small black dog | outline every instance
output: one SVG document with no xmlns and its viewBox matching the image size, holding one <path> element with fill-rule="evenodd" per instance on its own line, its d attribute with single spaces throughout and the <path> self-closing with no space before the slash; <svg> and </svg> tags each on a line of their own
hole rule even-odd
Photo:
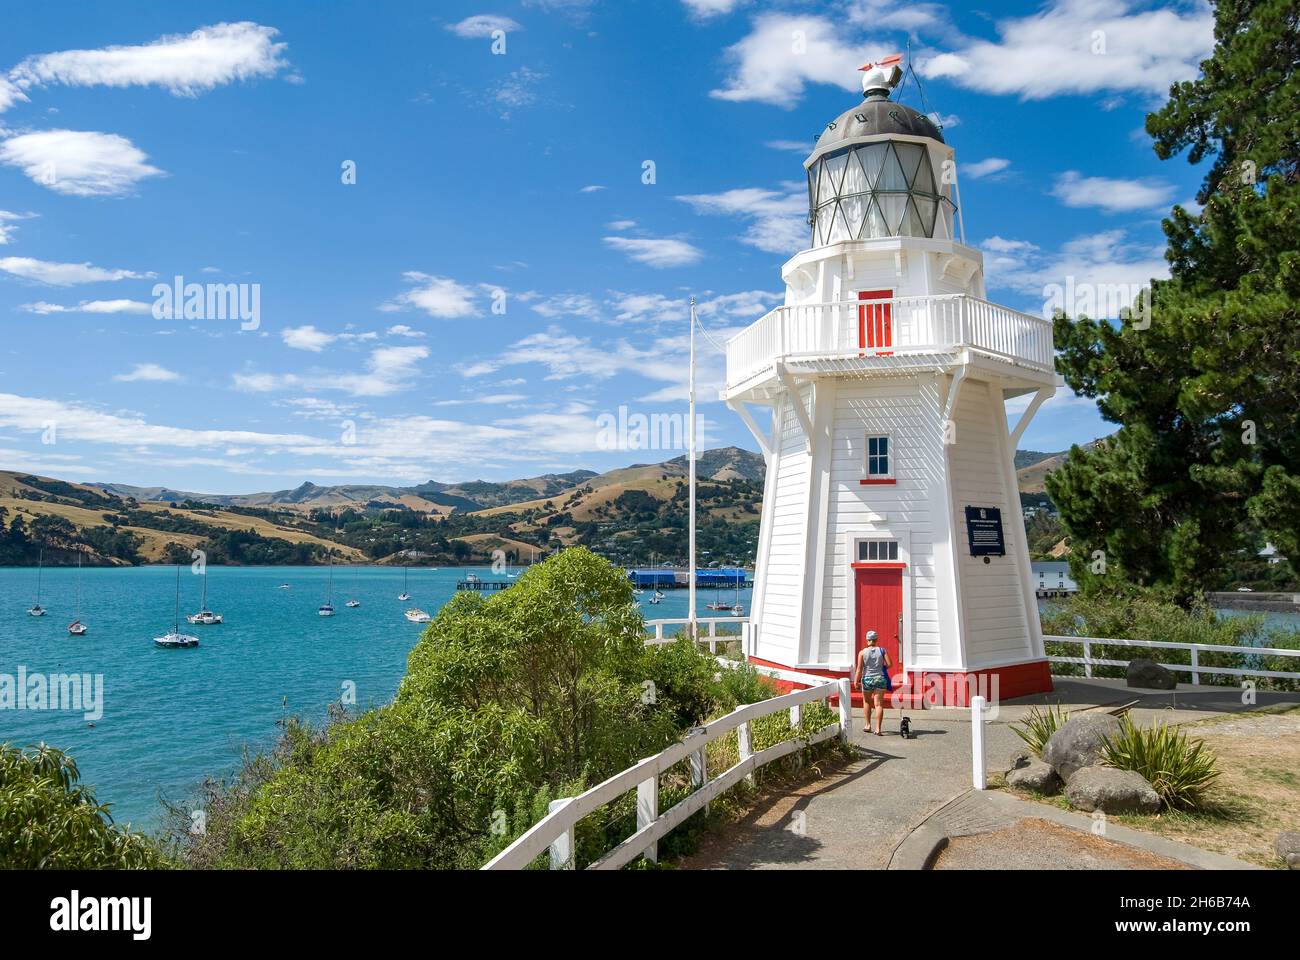
<svg viewBox="0 0 1300 960">
<path fill-rule="evenodd" d="M 913 736 L 910 725 L 910 718 L 906 716 L 902 716 L 900 720 L 900 729 L 899 727 L 900 736 L 905 739 L 909 739 Z"/>
</svg>

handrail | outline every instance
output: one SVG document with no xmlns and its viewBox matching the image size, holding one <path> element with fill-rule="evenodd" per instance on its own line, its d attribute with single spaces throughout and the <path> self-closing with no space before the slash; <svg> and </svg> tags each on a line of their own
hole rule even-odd
<svg viewBox="0 0 1300 960">
<path fill-rule="evenodd" d="M 589 869 L 617 869 L 644 854 L 656 858 L 658 841 L 696 811 L 765 764 L 838 735 L 846 743 L 852 726 L 849 679 L 843 678 L 756 703 L 741 706 L 722 717 L 694 730 L 683 740 L 617 774 L 577 796 L 553 801 L 547 815 L 481 868 L 487 870 L 524 869 L 549 849 L 551 869 L 573 869 L 575 852 L 574 832 L 577 822 L 635 788 L 637 792 L 637 831 L 591 865 Z M 796 737 L 755 753 L 751 749 L 750 724 L 756 720 L 789 709 L 793 726 L 798 724 L 803 705 L 839 697 L 839 719 L 804 738 Z M 694 791 L 663 814 L 658 812 L 659 776 L 690 757 Z M 706 746 L 734 730 L 738 731 L 740 761 L 715 779 L 708 779 Z"/>
<path fill-rule="evenodd" d="M 1200 674 L 1287 679 L 1300 679 L 1300 672 L 1273 671 L 1201 666 L 1198 655 L 1203 652 L 1223 652 L 1244 655 L 1273 656 L 1300 658 L 1300 650 L 1294 649 L 1189 643 L 1181 642 L 1046 635 L 1044 641 L 1080 644 L 1083 648 L 1083 657 L 1069 657 L 1049 656 L 1048 661 L 1055 663 L 1067 663 L 1084 665 L 1085 677 L 1092 678 L 1094 666 L 1127 667 L 1131 661 L 1093 658 L 1092 645 L 1188 650 L 1190 654 L 1190 665 L 1162 663 L 1170 671 L 1191 673 L 1193 685 L 1200 685 Z"/>
<path fill-rule="evenodd" d="M 739 639 L 743 636 L 744 626 L 750 622 L 750 617 L 702 617 L 695 620 L 698 627 L 708 626 L 708 635 L 698 637 L 699 642 L 708 643 L 710 652 L 716 655 L 718 642 L 726 642 Z M 691 622 L 689 618 L 664 618 L 645 621 L 645 629 L 654 629 L 654 636 L 645 640 L 646 645 L 660 645 L 670 643 L 676 639 L 676 635 L 666 635 L 665 626 L 686 626 Z M 736 634 L 718 634 L 717 629 L 719 624 L 736 624 L 740 629 Z"/>
<path fill-rule="evenodd" d="M 777 307 L 727 341 L 727 383 L 734 386 L 777 361 L 793 359 L 893 356 L 970 349 L 1044 372 L 1053 371 L 1053 334 L 1051 322 L 966 294 L 945 294 L 869 300 L 849 300 Z M 882 323 L 887 319 L 890 333 L 864 347 L 862 323 Z"/>
</svg>

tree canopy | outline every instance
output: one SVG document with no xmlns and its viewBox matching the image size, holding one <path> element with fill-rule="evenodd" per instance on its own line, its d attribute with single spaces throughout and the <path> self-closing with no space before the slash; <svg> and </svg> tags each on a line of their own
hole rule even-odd
<svg viewBox="0 0 1300 960">
<path fill-rule="evenodd" d="M 1184 153 L 1194 165 L 1210 160 L 1198 197 L 1199 212 L 1178 206 L 1164 222 L 1171 278 L 1153 283 L 1150 323 L 1056 317 L 1058 368 L 1071 388 L 1096 400 L 1103 417 L 1121 425 L 1112 437 L 1089 449 L 1074 448 L 1067 464 L 1048 479 L 1048 489 L 1072 538 L 1075 571 L 1087 588 L 1102 581 L 1164 587 L 1183 599 L 1212 584 L 1225 558 L 1271 541 L 1291 557 L 1300 556 L 1300 168 L 1299 7 L 1291 0 L 1240 0 L 1216 4 L 1216 46 L 1197 79 L 1173 85 L 1167 105 L 1148 117 L 1147 129 L 1162 160 Z"/>
</svg>

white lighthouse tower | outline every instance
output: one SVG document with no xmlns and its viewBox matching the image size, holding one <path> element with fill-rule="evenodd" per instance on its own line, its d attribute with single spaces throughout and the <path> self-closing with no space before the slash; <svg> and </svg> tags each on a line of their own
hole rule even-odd
<svg viewBox="0 0 1300 960">
<path fill-rule="evenodd" d="M 961 706 L 976 689 L 1006 698 L 1052 689 L 1030 570 L 1013 461 L 1018 440 L 1038 407 L 1056 391 L 1051 323 L 986 300 L 982 255 L 963 241 L 954 153 L 930 119 L 888 97 L 901 75 L 895 57 L 864 67 L 864 100 L 826 126 L 808 160 L 810 246 L 784 264 L 785 303 L 728 341 L 725 402 L 743 418 L 765 455 L 767 468 L 755 586 L 744 651 L 754 663 L 834 677 L 848 673 L 869 629 L 875 629 L 895 664 L 895 696 Z M 1009 428 L 1007 402 L 1016 399 L 1017 422 Z"/>
</svg>

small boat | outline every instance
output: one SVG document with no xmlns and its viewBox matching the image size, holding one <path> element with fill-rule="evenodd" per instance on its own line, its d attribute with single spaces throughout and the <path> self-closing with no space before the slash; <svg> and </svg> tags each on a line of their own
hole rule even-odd
<svg viewBox="0 0 1300 960">
<path fill-rule="evenodd" d="M 68 627 L 69 634 L 73 636 L 83 636 L 87 633 L 88 629 L 85 624 L 81 622 L 80 615 L 81 593 L 81 571 L 82 559 L 80 551 L 78 553 L 78 568 L 76 602 L 76 618 Z"/>
<path fill-rule="evenodd" d="M 346 602 L 345 606 L 350 609 L 358 608 L 362 605 L 360 601 L 355 599 L 351 599 Z"/>
<path fill-rule="evenodd" d="M 176 585 L 174 623 L 173 630 L 164 636 L 154 638 L 155 645 L 159 647 L 169 649 L 190 648 L 197 647 L 199 643 L 198 637 L 182 634 L 179 629 L 179 619 L 180 565 L 176 566 Z"/>
<path fill-rule="evenodd" d="M 734 609 L 733 605 L 724 601 L 716 602 L 705 605 L 707 609 L 720 612 L 727 612 Z"/>
<path fill-rule="evenodd" d="M 403 582 L 404 584 L 402 593 L 399 595 L 398 600 L 403 602 L 411 600 L 407 587 L 407 569 L 404 565 L 403 570 Z"/>
<path fill-rule="evenodd" d="M 285 583 L 278 586 L 278 589 L 291 589 L 291 584 Z"/>
<path fill-rule="evenodd" d="M 207 571 L 205 566 L 203 581 L 203 591 L 200 612 L 186 617 L 188 623 L 195 625 L 215 625 L 223 623 L 223 617 L 209 610 L 206 603 L 207 581 Z"/>
<path fill-rule="evenodd" d="M 335 608 L 332 602 L 332 548 L 329 553 L 329 569 L 326 601 L 318 607 L 318 615 L 322 617 L 331 617 L 335 615 Z"/>
<path fill-rule="evenodd" d="M 737 605 L 732 608 L 731 613 L 732 617 L 740 617 L 744 616 L 743 606 Z"/>
<path fill-rule="evenodd" d="M 661 603 L 664 599 L 662 595 L 656 592 L 651 598 L 648 602 L 653 605 L 657 605 Z"/>
<path fill-rule="evenodd" d="M 431 619 L 430 615 L 426 612 L 417 608 L 413 608 L 405 612 L 405 616 L 410 622 L 420 624 L 429 623 Z"/>
<path fill-rule="evenodd" d="M 43 549 L 38 555 L 38 573 L 34 605 L 28 611 L 29 615 L 36 617 L 44 616 L 46 611 L 40 604 L 41 575 L 43 567 Z"/>
</svg>

